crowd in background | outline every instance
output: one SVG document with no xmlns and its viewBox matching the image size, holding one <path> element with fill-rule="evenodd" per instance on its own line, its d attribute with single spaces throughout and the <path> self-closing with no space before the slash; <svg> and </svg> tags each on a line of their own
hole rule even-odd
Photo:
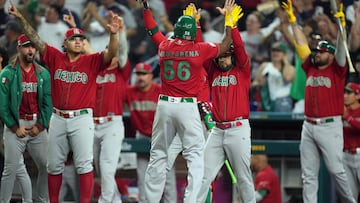
<svg viewBox="0 0 360 203">
<path fill-rule="evenodd" d="M 300 63 L 295 52 L 292 33 L 285 12 L 280 8 L 281 1 L 266 0 L 244 1 L 239 0 L 236 2 L 244 8 L 245 18 L 238 25 L 247 53 L 251 58 L 252 84 L 250 94 L 250 105 L 251 111 L 269 111 L 303 113 L 303 104 L 305 81 L 305 76 L 300 67 Z M 129 47 L 129 57 L 132 67 L 139 62 L 148 61 L 156 70 L 157 62 L 157 48 L 148 36 L 143 21 L 141 4 L 134 0 L 82 0 L 76 1 L 54 0 L 19 0 L 15 2 L 26 18 L 38 32 L 40 37 L 50 44 L 61 49 L 64 36 L 63 32 L 69 26 L 62 20 L 64 14 L 71 12 L 74 17 L 77 27 L 84 29 L 94 51 L 103 50 L 107 40 L 106 25 L 108 18 L 108 9 L 124 17 L 127 30 L 127 36 Z M 223 16 L 219 14 L 215 8 L 222 5 L 223 1 L 219 0 L 206 1 L 197 0 L 193 1 L 187 0 L 150 0 L 149 4 L 153 11 L 154 17 L 159 24 L 159 29 L 164 33 L 171 33 L 176 20 L 182 13 L 182 9 L 190 2 L 194 2 L 201 10 L 201 27 L 204 40 L 212 42 L 221 42 L 223 29 Z M 294 8 L 297 19 L 308 39 L 310 46 L 316 45 L 319 40 L 326 40 L 335 43 L 338 30 L 335 21 L 330 12 L 330 5 L 329 1 L 311 0 L 293 0 Z M 2 67 L 16 55 L 17 37 L 22 33 L 22 29 L 17 22 L 8 15 L 6 10 L 8 2 L 0 0 L 0 53 L 3 58 Z M 350 53 L 352 57 L 352 62 L 355 66 L 360 59 L 357 55 L 359 44 L 359 18 L 360 2 L 355 0 L 343 0 L 346 15 L 349 44 Z"/>
</svg>

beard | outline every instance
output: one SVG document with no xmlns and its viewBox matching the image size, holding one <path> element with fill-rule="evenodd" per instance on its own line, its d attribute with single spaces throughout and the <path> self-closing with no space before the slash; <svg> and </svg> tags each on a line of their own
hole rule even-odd
<svg viewBox="0 0 360 203">
<path fill-rule="evenodd" d="M 33 53 L 29 53 L 23 56 L 23 61 L 26 63 L 32 63 L 34 60 L 35 54 Z"/>
<path fill-rule="evenodd" d="M 230 71 L 228 70 L 232 69 L 233 65 L 231 64 L 229 65 L 220 65 L 219 67 L 220 71 L 225 72 Z"/>
<path fill-rule="evenodd" d="M 314 61 L 314 65 L 319 66 L 323 66 L 328 64 L 328 61 L 326 60 L 320 60 L 319 58 L 315 57 Z"/>
</svg>

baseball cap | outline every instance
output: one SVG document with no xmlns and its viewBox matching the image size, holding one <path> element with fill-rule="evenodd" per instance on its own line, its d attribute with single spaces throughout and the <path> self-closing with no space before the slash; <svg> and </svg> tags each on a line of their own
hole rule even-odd
<svg viewBox="0 0 360 203">
<path fill-rule="evenodd" d="M 311 38 L 312 39 L 317 40 L 321 40 L 322 39 L 322 35 L 321 34 L 316 32 L 313 32 L 310 34 Z"/>
<path fill-rule="evenodd" d="M 282 51 L 280 52 L 286 53 L 288 48 L 287 49 L 287 45 L 283 43 L 279 42 L 275 42 L 275 44 L 274 42 L 271 48 L 272 51 Z"/>
<path fill-rule="evenodd" d="M 72 28 L 68 29 L 65 33 L 65 39 L 67 39 L 73 37 L 79 37 L 86 38 L 86 36 L 85 36 L 83 31 L 81 29 L 77 28 Z"/>
<path fill-rule="evenodd" d="M 319 40 L 316 50 L 319 51 L 324 51 L 334 54 L 336 50 L 335 46 L 329 42 L 324 40 L 320 41 Z"/>
<path fill-rule="evenodd" d="M 137 73 L 146 73 L 144 74 L 152 73 L 152 68 L 149 64 L 142 62 L 141 62 L 137 64 L 136 63 L 135 70 L 134 72 Z"/>
<path fill-rule="evenodd" d="M 23 46 L 31 43 L 31 42 L 25 34 L 21 34 L 17 39 L 18 42 L 18 46 Z"/>
<path fill-rule="evenodd" d="M 349 92 L 353 92 L 357 94 L 359 94 L 360 92 L 360 85 L 352 82 L 351 82 L 347 84 L 345 88 L 345 91 Z"/>
</svg>

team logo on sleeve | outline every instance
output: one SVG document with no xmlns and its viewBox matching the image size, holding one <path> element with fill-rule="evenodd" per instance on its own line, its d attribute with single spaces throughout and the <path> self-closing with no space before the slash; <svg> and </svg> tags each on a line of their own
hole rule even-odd
<svg viewBox="0 0 360 203">
<path fill-rule="evenodd" d="M 8 79 L 5 77 L 2 78 L 2 83 L 5 84 L 7 83 Z"/>
</svg>

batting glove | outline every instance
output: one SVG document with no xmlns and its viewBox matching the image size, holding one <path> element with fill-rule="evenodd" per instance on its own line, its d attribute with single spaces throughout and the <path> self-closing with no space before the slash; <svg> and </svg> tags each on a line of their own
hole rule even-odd
<svg viewBox="0 0 360 203">
<path fill-rule="evenodd" d="M 342 27 L 345 27 L 346 25 L 345 15 L 343 11 L 343 4 L 341 3 L 339 7 L 339 11 L 334 15 L 334 17 L 340 19 Z"/>
<path fill-rule="evenodd" d="M 183 15 L 190 16 L 194 18 L 195 18 L 196 22 L 199 22 L 200 18 L 200 12 L 197 11 L 195 5 L 192 3 L 191 3 L 186 7 L 187 8 L 183 10 Z"/>
<path fill-rule="evenodd" d="M 244 14 L 242 11 L 242 8 L 238 5 L 237 5 L 230 11 L 232 12 L 228 13 L 226 11 L 225 18 L 225 26 L 228 26 L 232 28 L 235 27 L 238 21 Z"/>
<path fill-rule="evenodd" d="M 292 4 L 291 0 L 287 0 L 287 2 L 282 2 L 282 8 L 284 9 L 288 16 L 288 19 L 290 23 L 294 23 L 296 22 L 296 18 L 293 11 Z"/>
</svg>

